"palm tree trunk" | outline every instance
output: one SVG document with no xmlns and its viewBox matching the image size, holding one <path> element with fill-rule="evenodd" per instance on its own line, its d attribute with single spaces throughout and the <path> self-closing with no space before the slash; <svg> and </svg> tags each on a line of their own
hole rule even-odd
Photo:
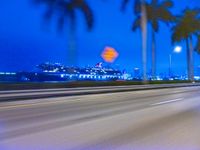
<svg viewBox="0 0 200 150">
<path fill-rule="evenodd" d="M 143 73 L 143 81 L 146 82 L 147 80 L 147 18 L 146 9 L 144 4 L 144 0 L 141 0 L 141 4 L 142 16 L 141 21 L 142 37 L 142 57 Z"/>
<path fill-rule="evenodd" d="M 193 50 L 192 37 L 190 37 L 189 42 L 190 51 L 189 49 L 190 55 L 190 61 L 191 75 L 191 81 L 194 81 L 194 63 L 193 54 Z"/>
<path fill-rule="evenodd" d="M 152 32 L 152 79 L 155 79 L 156 77 L 156 45 L 155 47 L 156 43 L 155 37 L 155 33 L 153 30 Z"/>
<path fill-rule="evenodd" d="M 186 40 L 187 50 L 187 64 L 188 76 L 188 80 L 193 81 L 194 81 L 194 77 L 193 64 L 193 52 L 192 39 L 191 38 L 187 38 Z"/>
</svg>

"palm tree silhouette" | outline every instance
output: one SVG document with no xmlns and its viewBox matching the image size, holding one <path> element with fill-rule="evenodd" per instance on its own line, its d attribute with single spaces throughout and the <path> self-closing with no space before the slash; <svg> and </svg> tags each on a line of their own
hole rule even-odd
<svg viewBox="0 0 200 150">
<path fill-rule="evenodd" d="M 195 50 L 199 55 L 200 53 L 200 34 L 198 34 L 197 37 L 197 44 L 195 48 Z"/>
<path fill-rule="evenodd" d="M 147 80 L 147 14 L 146 9 L 145 0 L 133 0 L 134 2 L 134 12 L 136 15 L 140 12 L 141 16 L 141 20 L 137 23 L 139 24 L 137 25 L 141 27 L 142 35 L 142 57 L 143 73 L 143 81 L 146 82 Z M 122 9 L 123 11 L 126 7 L 126 5 L 132 0 L 123 0 L 122 3 Z"/>
<path fill-rule="evenodd" d="M 200 11 L 197 9 L 188 9 L 188 8 L 183 11 L 183 15 L 179 16 L 177 16 L 176 24 L 175 25 L 172 29 L 172 41 L 173 43 L 182 41 L 186 42 L 187 54 L 187 64 L 188 76 L 188 80 L 194 81 L 194 74 L 193 57 L 193 53 L 194 49 L 193 44 L 194 38 L 198 40 L 196 48 L 195 48 L 198 53 L 200 49 L 199 41 L 200 43 L 200 36 L 199 38 L 200 32 Z"/>
<path fill-rule="evenodd" d="M 159 1 L 157 0 L 152 0 L 150 3 L 146 2 L 144 4 L 146 9 L 147 23 L 149 23 L 151 25 L 152 31 L 152 68 L 152 79 L 155 79 L 156 71 L 156 40 L 155 35 L 159 30 L 159 22 L 163 22 L 167 24 L 167 25 L 171 22 L 175 20 L 175 18 L 172 14 L 169 9 L 173 7 L 173 2 L 170 0 L 166 0 L 159 3 Z M 133 24 L 132 29 L 134 31 L 139 28 L 141 28 L 142 15 L 143 15 L 140 9 L 139 10 L 137 5 L 135 5 L 135 12 L 136 18 Z M 124 0 L 124 4 L 127 3 L 127 0 L 126 1 L 126 3 Z"/>
<path fill-rule="evenodd" d="M 63 31 L 64 27 L 65 29 L 65 24 L 69 23 L 68 24 L 69 29 L 68 46 L 68 55 L 67 62 L 68 60 L 68 65 L 77 65 L 77 59 L 76 61 L 77 55 L 76 43 L 75 39 L 76 19 L 76 12 L 79 11 L 83 14 L 86 21 L 86 24 L 89 31 L 92 29 L 94 20 L 93 19 L 93 13 L 86 0 L 40 0 L 33 0 L 34 4 L 37 5 L 46 5 L 47 7 L 46 11 L 44 14 L 44 20 L 47 22 L 51 21 L 52 18 L 55 18 L 57 21 L 57 27 L 59 32 Z"/>
</svg>

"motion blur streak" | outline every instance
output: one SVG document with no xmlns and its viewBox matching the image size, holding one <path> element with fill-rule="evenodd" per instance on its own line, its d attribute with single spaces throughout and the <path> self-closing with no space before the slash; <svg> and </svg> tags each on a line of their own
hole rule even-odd
<svg viewBox="0 0 200 150">
<path fill-rule="evenodd" d="M 65 149 L 80 150 L 122 150 L 126 149 L 151 150 L 200 150 L 200 132 L 199 128 L 200 122 L 199 118 L 200 114 L 200 86 L 193 87 L 171 88 L 137 91 L 87 95 L 64 97 L 60 97 L 37 99 L 37 104 L 33 106 L 33 100 L 28 101 L 0 102 L 0 150 L 61 150 Z"/>
</svg>

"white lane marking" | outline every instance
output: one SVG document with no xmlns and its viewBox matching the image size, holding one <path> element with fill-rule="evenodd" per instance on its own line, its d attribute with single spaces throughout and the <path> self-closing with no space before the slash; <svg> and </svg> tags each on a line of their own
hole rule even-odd
<svg viewBox="0 0 200 150">
<path fill-rule="evenodd" d="M 176 99 L 170 100 L 165 101 L 152 104 L 150 105 L 153 106 L 162 105 L 175 102 L 184 100 L 184 98 L 180 98 Z"/>
</svg>

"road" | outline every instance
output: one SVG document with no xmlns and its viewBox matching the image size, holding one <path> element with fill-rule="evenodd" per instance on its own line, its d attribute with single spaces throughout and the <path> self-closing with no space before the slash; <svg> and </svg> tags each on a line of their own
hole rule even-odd
<svg viewBox="0 0 200 150">
<path fill-rule="evenodd" d="M 73 96 L 54 97 L 10 102 L 0 102 L 0 150 L 89 150 L 122 150 L 126 149 L 135 150 L 200 150 L 200 85 L 193 87 L 187 87 L 171 88 L 146 90 L 110 93 Z M 13 94 L 12 92 L 4 93 L 2 91 L 0 96 L 7 94 Z M 31 91 L 26 92 L 31 94 Z M 18 93 L 16 90 L 14 94 Z"/>
</svg>

